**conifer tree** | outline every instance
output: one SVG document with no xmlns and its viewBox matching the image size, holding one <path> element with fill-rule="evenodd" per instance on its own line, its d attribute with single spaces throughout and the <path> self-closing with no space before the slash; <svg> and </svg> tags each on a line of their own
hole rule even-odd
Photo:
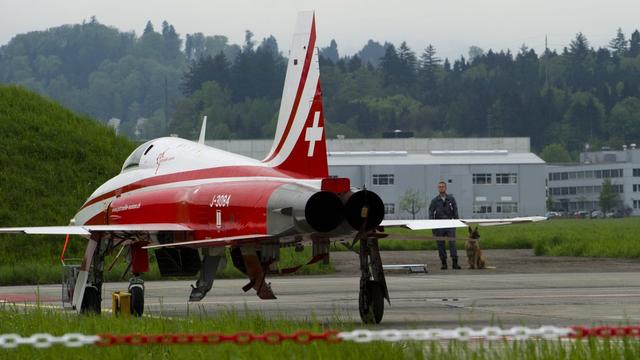
<svg viewBox="0 0 640 360">
<path fill-rule="evenodd" d="M 624 55 L 627 51 L 627 43 L 628 43 L 623 32 L 622 32 L 621 28 L 618 28 L 617 31 L 616 37 L 615 37 L 609 42 L 609 46 L 613 51 L 613 52 L 619 56 L 620 56 Z"/>
</svg>

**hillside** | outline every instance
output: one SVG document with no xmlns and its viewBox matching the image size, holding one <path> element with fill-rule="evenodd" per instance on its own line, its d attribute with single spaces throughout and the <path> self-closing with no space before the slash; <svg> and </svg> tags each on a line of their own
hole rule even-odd
<svg viewBox="0 0 640 360">
<path fill-rule="evenodd" d="M 19 87 L 9 86 L 0 86 L 0 172 L 0 226 L 65 225 L 96 187 L 119 172 L 122 162 L 134 148 L 134 144 L 125 138 L 117 136 L 109 129 L 87 117 L 77 115 L 52 101 Z M 41 237 L 31 237 L 1 236 L 0 241 L 0 251 L 6 256 L 8 252 L 23 258 L 24 254 L 20 245 L 38 243 L 39 253 L 46 253 L 56 257 L 61 242 L 38 241 Z M 28 257 L 36 256 L 35 252 L 29 252 Z"/>
</svg>

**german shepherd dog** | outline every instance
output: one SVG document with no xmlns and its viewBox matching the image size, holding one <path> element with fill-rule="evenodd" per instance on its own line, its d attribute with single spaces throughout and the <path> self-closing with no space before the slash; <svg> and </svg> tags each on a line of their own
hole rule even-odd
<svg viewBox="0 0 640 360">
<path fill-rule="evenodd" d="M 481 269 L 485 268 L 485 259 L 483 255 L 479 246 L 479 241 L 480 237 L 477 226 L 473 231 L 470 226 L 468 229 L 469 233 L 469 237 L 465 243 L 465 248 L 469 263 L 470 269 Z"/>
</svg>

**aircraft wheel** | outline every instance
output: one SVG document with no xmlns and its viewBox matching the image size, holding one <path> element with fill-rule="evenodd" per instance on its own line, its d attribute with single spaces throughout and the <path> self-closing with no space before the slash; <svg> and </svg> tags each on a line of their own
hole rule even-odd
<svg viewBox="0 0 640 360">
<path fill-rule="evenodd" d="M 99 315 L 101 312 L 101 295 L 99 289 L 95 286 L 87 286 L 85 289 L 80 312 L 83 314 L 88 314 Z"/>
<path fill-rule="evenodd" d="M 384 295 L 381 284 L 379 282 L 369 280 L 365 286 L 365 293 L 360 290 L 359 299 L 359 308 L 361 320 L 366 324 L 379 324 L 383 318 L 384 310 Z"/>
<path fill-rule="evenodd" d="M 129 287 L 129 291 L 131 295 L 131 312 L 133 316 L 139 317 L 143 315 L 144 307 L 144 286 L 140 284 L 135 284 Z"/>
</svg>

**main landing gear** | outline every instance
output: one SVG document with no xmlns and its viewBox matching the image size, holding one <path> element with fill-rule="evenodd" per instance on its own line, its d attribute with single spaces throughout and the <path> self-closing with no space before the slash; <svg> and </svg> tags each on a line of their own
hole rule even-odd
<svg viewBox="0 0 640 360">
<path fill-rule="evenodd" d="M 359 252 L 361 276 L 360 280 L 359 299 L 359 311 L 361 319 L 365 324 L 377 324 L 381 322 L 384 312 L 384 302 L 385 298 L 389 303 L 389 297 L 378 246 L 378 238 L 374 237 L 368 237 L 360 240 L 360 247 Z"/>
<path fill-rule="evenodd" d="M 93 314 L 97 315 L 101 313 L 102 291 L 102 287 L 104 276 L 104 263 L 105 255 L 110 252 L 115 248 L 113 240 L 91 239 L 87 247 L 81 268 L 80 274 L 76 285 L 76 289 L 82 288 L 85 281 L 84 291 L 80 307 L 80 312 L 84 314 Z M 129 282 L 128 291 L 131 295 L 131 314 L 135 316 L 142 316 L 144 311 L 144 301 L 145 291 L 144 282 L 141 275 L 149 271 L 148 255 L 147 250 L 142 248 L 146 242 L 133 242 L 129 247 L 129 269 L 132 271 L 133 275 Z"/>
</svg>

